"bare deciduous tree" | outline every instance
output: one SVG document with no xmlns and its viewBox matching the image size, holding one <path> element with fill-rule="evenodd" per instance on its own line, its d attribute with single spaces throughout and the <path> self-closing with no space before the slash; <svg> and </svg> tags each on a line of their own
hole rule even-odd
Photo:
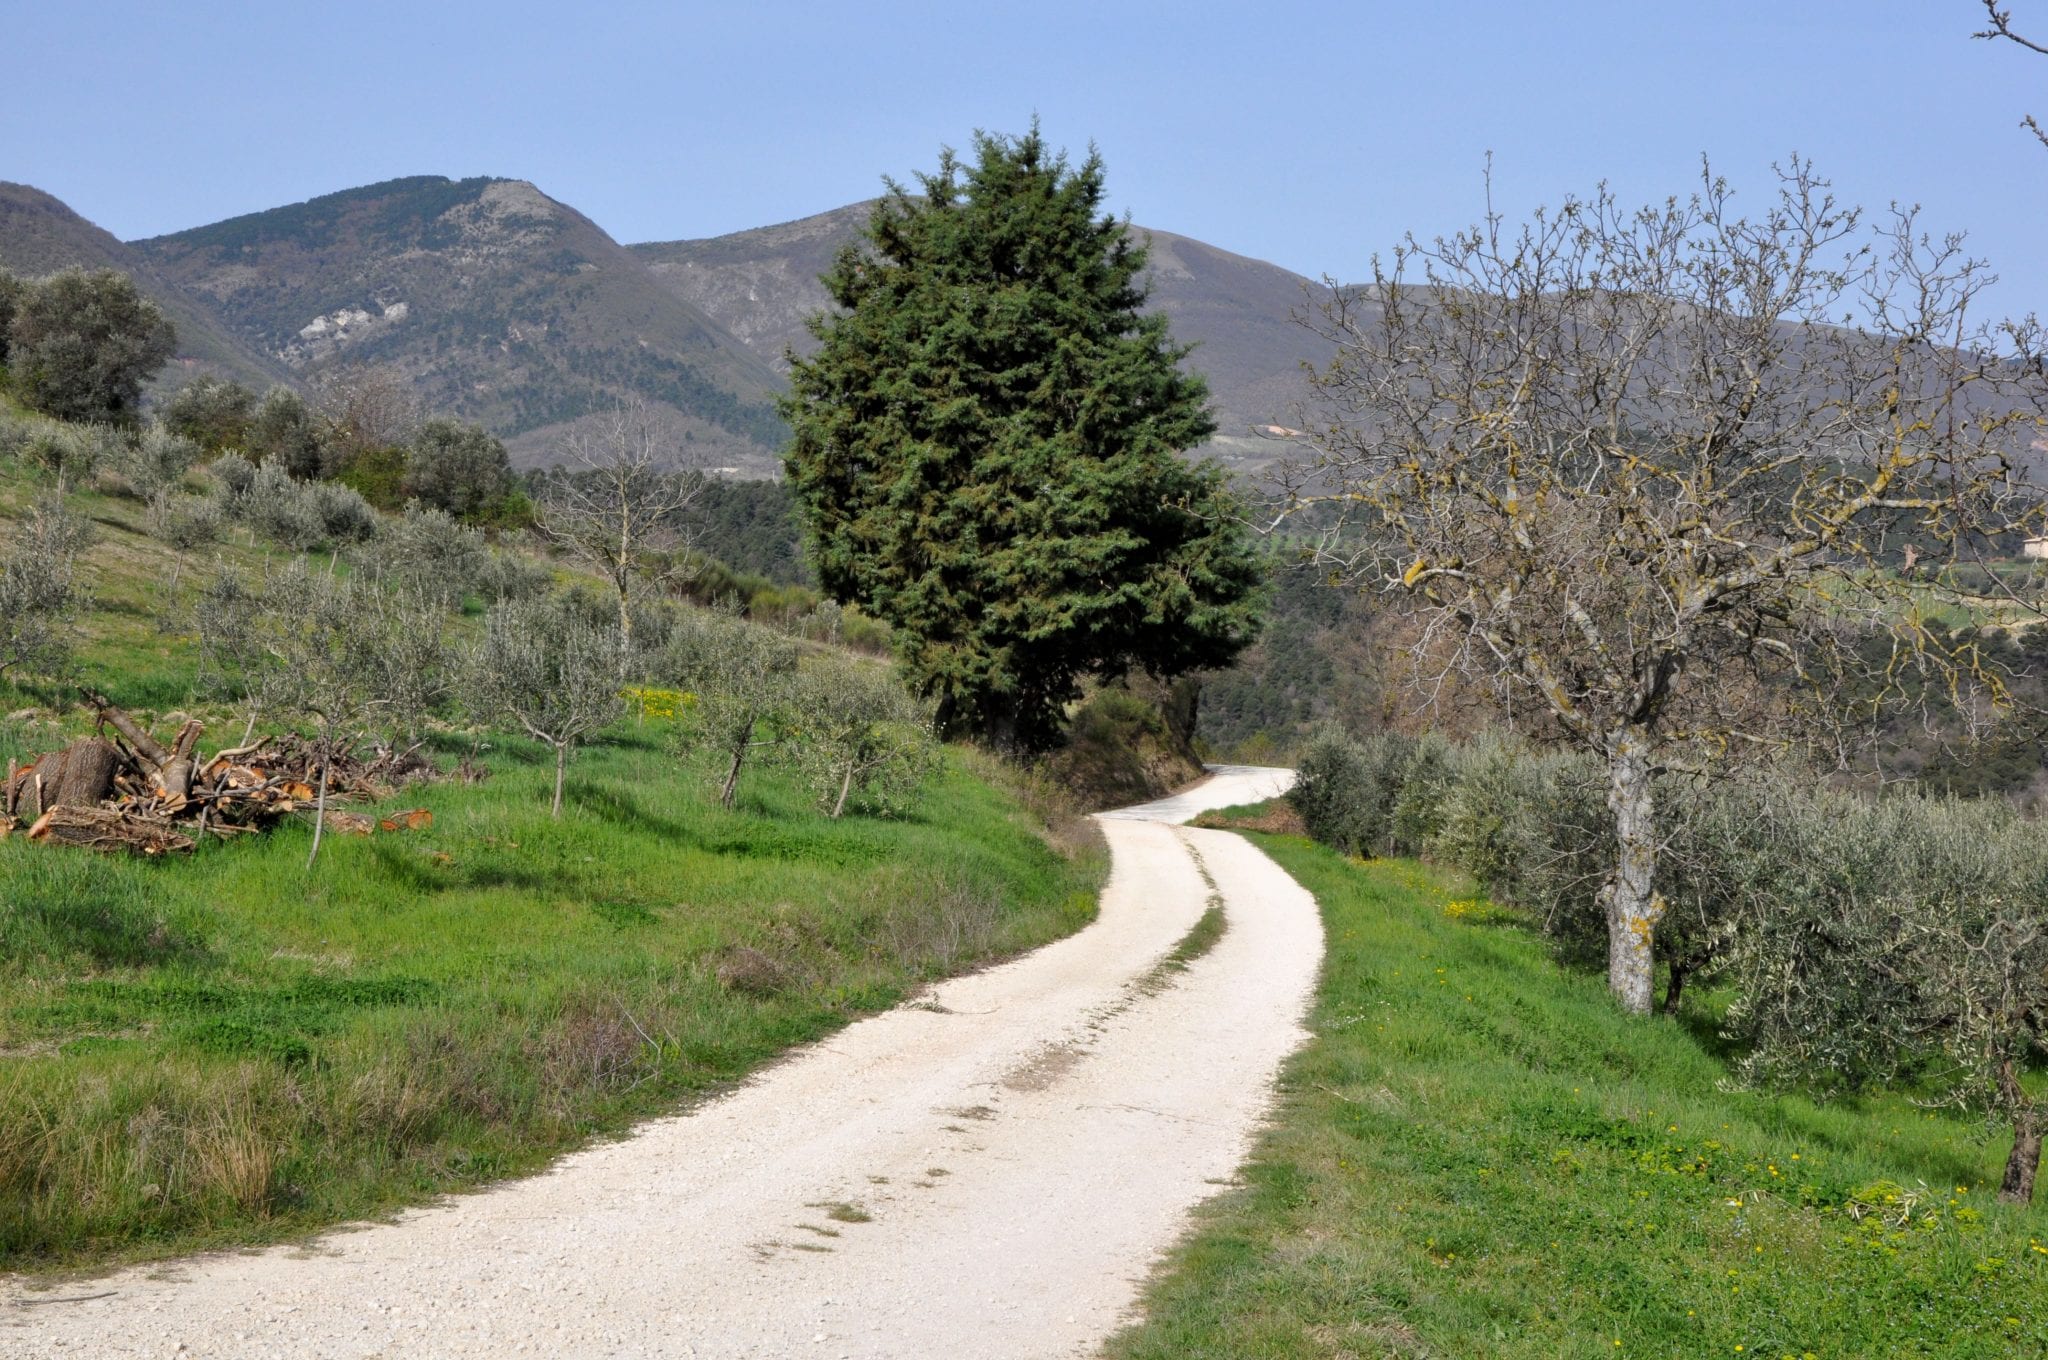
<svg viewBox="0 0 2048 1360">
<path fill-rule="evenodd" d="M 332 460 L 337 464 L 368 451 L 406 444 L 423 422 L 423 403 L 410 382 L 398 370 L 385 364 L 350 364 L 323 371 L 311 381 L 312 409 L 324 426 Z"/>
<path fill-rule="evenodd" d="M 1631 1011 L 1650 1009 L 1661 837 L 1653 787 L 1661 771 L 1704 768 L 1745 743 L 1782 744 L 1831 703 L 1853 694 L 1864 707 L 1931 687 L 2003 697 L 1997 680 L 1932 624 L 1924 585 L 1896 570 L 1908 542 L 1924 561 L 1963 554 L 2023 517 L 2006 451 L 2025 445 L 2033 427 L 2007 399 L 2028 370 L 1995 354 L 2031 337 L 1975 325 L 1970 304 L 1989 277 L 1955 237 L 1930 239 L 1903 210 L 1873 224 L 1837 202 L 1807 164 L 1794 162 L 1760 215 L 1741 216 L 1725 183 L 1704 171 L 1696 193 L 1632 212 L 1604 189 L 1512 228 L 1491 212 L 1483 225 L 1427 243 L 1408 238 L 1365 288 L 1342 289 L 1312 325 L 1336 344 L 1305 454 L 1288 469 L 1281 520 L 1318 506 L 1316 555 L 1335 575 L 1411 606 L 1445 665 L 1482 677 L 1605 765 L 1615 841 L 1602 898 L 1609 930 L 1610 987 Z"/>
<path fill-rule="evenodd" d="M 1996 0 L 1983 0 L 1991 27 L 1973 34 L 1974 38 L 1986 40 L 2006 40 L 2036 54 L 2048 56 L 2048 47 L 2021 34 L 2011 27 L 2011 11 L 2000 9 Z M 2021 125 L 2031 132 L 2044 146 L 2048 148 L 2048 129 L 2043 129 L 2034 116 L 2030 114 L 2023 117 Z"/>
<path fill-rule="evenodd" d="M 702 475 L 677 468 L 675 460 L 681 442 L 665 419 L 642 401 L 619 406 L 586 424 L 567 445 L 565 463 L 547 483 L 538 506 L 538 527 L 545 538 L 603 575 L 616 594 L 618 621 L 618 674 L 623 680 L 633 646 L 632 596 L 645 567 L 657 558 L 673 562 L 686 556 L 688 532 L 685 514 L 703 486 Z"/>
</svg>

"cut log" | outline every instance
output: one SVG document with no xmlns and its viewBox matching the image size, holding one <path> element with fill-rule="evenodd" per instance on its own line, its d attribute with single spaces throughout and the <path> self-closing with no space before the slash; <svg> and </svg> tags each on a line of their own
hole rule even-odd
<svg viewBox="0 0 2048 1360">
<path fill-rule="evenodd" d="M 155 740 L 139 723 L 103 695 L 90 689 L 82 690 L 88 702 L 92 704 L 100 721 L 115 728 L 129 743 L 139 758 L 151 772 L 158 770 L 170 759 L 172 753 Z"/>
<path fill-rule="evenodd" d="M 61 751 L 46 756 L 14 774 L 7 791 L 6 804 L 11 813 L 33 819 L 56 807 L 91 807 L 110 797 L 115 791 L 115 778 L 125 764 L 120 752 L 110 743 L 100 738 L 84 738 Z"/>
<path fill-rule="evenodd" d="M 433 814 L 429 809 L 419 808 L 396 813 L 379 821 L 379 828 L 386 833 L 423 830 L 433 825 Z"/>
<path fill-rule="evenodd" d="M 62 844 L 105 851 L 122 851 L 150 856 L 190 852 L 195 843 L 164 819 L 109 808 L 57 806 L 42 815 L 26 834 L 31 841 Z"/>
<path fill-rule="evenodd" d="M 369 815 L 330 809 L 324 814 L 324 826 L 330 833 L 366 837 L 372 835 L 377 824 Z"/>
</svg>

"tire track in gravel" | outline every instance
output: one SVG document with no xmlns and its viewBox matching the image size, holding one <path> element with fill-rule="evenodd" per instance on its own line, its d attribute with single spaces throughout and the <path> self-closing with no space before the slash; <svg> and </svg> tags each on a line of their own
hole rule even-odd
<svg viewBox="0 0 2048 1360">
<path fill-rule="evenodd" d="M 1205 808 L 1255 801 L 1285 789 L 1290 771 L 1224 766 L 1187 794 L 1100 818 L 1114 857 L 1098 920 L 1077 934 L 1006 965 L 941 984 L 911 1004 L 848 1027 L 724 1097 L 567 1158 L 547 1173 L 297 1247 L 201 1258 L 120 1273 L 66 1293 L 99 1295 L 40 1307 L 18 1281 L 0 1288 L 0 1355 L 28 1360 L 89 1356 L 287 1357 L 291 1360 L 427 1360 L 434 1357 L 897 1357 L 1060 1357 L 1090 1354 L 1128 1315 L 1148 1270 L 1185 1229 L 1189 1209 L 1233 1179 L 1265 1110 L 1280 1062 L 1296 1047 L 1322 953 L 1321 925 L 1312 898 L 1241 836 L 1175 825 Z M 1225 927 L 1195 958 L 1168 958 L 1218 898 Z"/>
</svg>

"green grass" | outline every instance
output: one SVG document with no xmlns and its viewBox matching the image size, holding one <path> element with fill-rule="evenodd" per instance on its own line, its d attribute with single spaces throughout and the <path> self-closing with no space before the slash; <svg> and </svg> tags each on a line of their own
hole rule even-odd
<svg viewBox="0 0 2048 1360">
<path fill-rule="evenodd" d="M 717 807 L 715 769 L 668 756 L 658 731 L 624 729 L 573 765 L 563 820 L 546 815 L 551 766 L 538 749 L 514 744 L 493 752 L 487 785 L 416 788 L 397 805 L 430 807 L 436 822 L 424 832 L 328 840 L 315 871 L 304 870 L 308 831 L 298 826 L 169 862 L 141 862 L 0 842 L 0 1266 L 13 1269 L 84 1265 L 283 1237 L 540 1166 L 563 1151 L 734 1080 L 785 1049 L 901 999 L 924 981 L 1072 931 L 1091 915 L 1100 860 L 1055 854 L 1014 800 L 952 759 L 926 801 L 930 819 L 830 821 L 779 771 L 751 776 L 735 812 Z"/>
<path fill-rule="evenodd" d="M 2048 1353 L 2048 1213 L 1993 1201 L 2010 1133 L 1891 1097 L 1831 1104 L 1725 1088 L 1728 1069 L 1709 1026 L 1626 1018 L 1613 1008 L 1599 979 L 1559 969 L 1540 940 L 1510 914 L 1466 898 L 1455 882 L 1413 862 L 1352 863 L 1297 838 L 1263 837 L 1260 844 L 1319 898 L 1330 949 L 1305 1051 L 1288 1066 L 1276 1116 L 1238 1188 L 1212 1204 L 1151 1289 L 1149 1319 L 1113 1341 L 1112 1357 L 1681 1357 L 2035 1357 Z"/>
</svg>

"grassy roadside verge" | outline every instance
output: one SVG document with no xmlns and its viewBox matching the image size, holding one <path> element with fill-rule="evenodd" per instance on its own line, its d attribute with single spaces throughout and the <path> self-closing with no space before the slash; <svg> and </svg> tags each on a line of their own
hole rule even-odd
<svg viewBox="0 0 2048 1360">
<path fill-rule="evenodd" d="M 1719 1088 L 1728 1071 L 1710 1036 L 1667 1021 L 1628 1021 L 1612 1008 L 1598 979 L 1561 972 L 1532 933 L 1429 868 L 1405 861 L 1356 865 L 1297 838 L 1264 836 L 1258 842 L 1319 898 L 1330 948 L 1305 1050 L 1288 1067 L 1276 1116 L 1238 1188 L 1212 1204 L 1150 1290 L 1148 1319 L 1112 1342 L 1111 1357 L 1734 1357 L 2034 1357 L 2048 1352 L 2048 1213 L 1993 1203 L 2007 1139 L 1964 1117 L 1931 1114 L 1899 1098 L 1828 1104 Z"/>
<path fill-rule="evenodd" d="M 0 844 L 0 1270 L 85 1266 L 277 1239 L 538 1167 L 566 1150 L 738 1078 L 788 1048 L 899 1000 L 923 981 L 1037 945 L 1079 927 L 1092 915 L 1101 857 L 1053 852 L 1018 802 L 952 756 L 918 818 L 825 820 L 803 790 L 770 769 L 753 776 L 736 811 L 718 808 L 713 770 L 676 761 L 656 731 L 626 729 L 577 760 L 562 821 L 547 817 L 550 764 L 535 747 L 501 747 L 488 784 L 415 789 L 402 803 L 432 809 L 434 826 L 417 834 L 331 840 L 309 876 L 304 829 L 202 851 L 182 862 L 146 863 Z"/>
</svg>

